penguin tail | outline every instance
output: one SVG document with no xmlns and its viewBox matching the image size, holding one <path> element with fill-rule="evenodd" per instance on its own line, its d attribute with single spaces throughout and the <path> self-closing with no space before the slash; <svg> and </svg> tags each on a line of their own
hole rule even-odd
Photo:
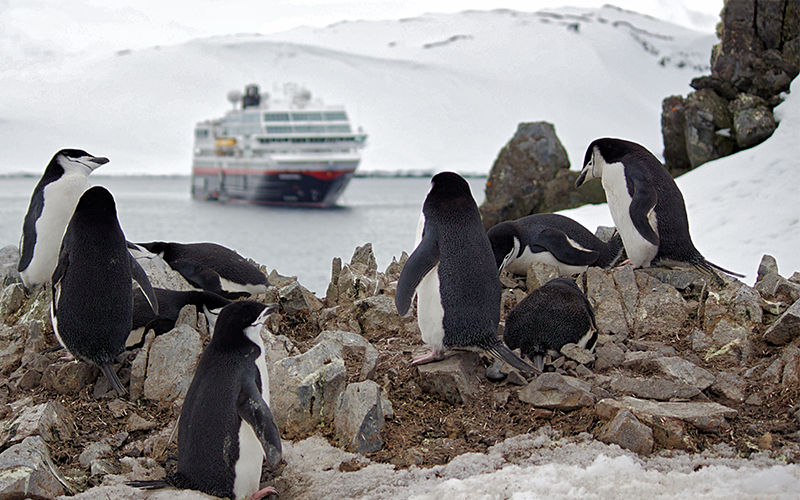
<svg viewBox="0 0 800 500">
<path fill-rule="evenodd" d="M 103 372 L 111 385 L 116 391 L 118 396 L 121 397 L 126 395 L 127 391 L 122 384 L 119 379 L 111 364 L 107 361 L 100 364 L 100 367 Z"/>
<path fill-rule="evenodd" d="M 152 490 L 166 488 L 173 485 L 165 479 L 161 479 L 159 480 L 149 480 L 129 481 L 124 484 L 132 487 L 139 488 L 147 490 Z"/>
<path fill-rule="evenodd" d="M 694 263 L 695 267 L 702 271 L 714 274 L 716 269 L 716 271 L 720 271 L 731 276 L 744 279 L 745 275 L 733 272 L 719 266 L 708 261 L 704 259 L 700 262 Z"/>
<path fill-rule="evenodd" d="M 522 373 L 527 378 L 531 378 L 542 373 L 540 370 L 526 362 L 517 355 L 498 339 L 497 343 L 490 346 L 483 347 L 490 355 L 499 360 L 507 363 Z"/>
</svg>

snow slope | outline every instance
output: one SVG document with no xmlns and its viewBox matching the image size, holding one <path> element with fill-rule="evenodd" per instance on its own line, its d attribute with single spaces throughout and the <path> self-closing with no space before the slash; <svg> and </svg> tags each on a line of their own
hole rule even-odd
<svg viewBox="0 0 800 500">
<path fill-rule="evenodd" d="M 757 269 L 762 256 L 767 253 L 776 258 L 782 276 L 788 277 L 800 269 L 800 158 L 800 81 L 796 79 L 786 100 L 775 109 L 776 118 L 780 120 L 779 127 L 767 141 L 753 148 L 705 164 L 675 179 L 685 199 L 693 242 L 706 259 L 730 270 L 746 274 L 745 282 L 751 285 L 755 282 Z M 586 206 L 561 212 L 592 229 L 600 225 L 614 226 L 606 204 Z"/>
<path fill-rule="evenodd" d="M 237 35 L 199 39 L 184 44 L 121 52 L 100 57 L 60 56 L 54 53 L 32 58 L 28 64 L 0 65 L 0 173 L 27 171 L 38 175 L 56 149 L 75 146 L 112 159 L 105 174 L 190 173 L 192 130 L 197 121 L 220 116 L 228 109 L 227 92 L 253 82 L 274 94 L 273 85 L 299 82 L 329 104 L 345 104 L 353 117 L 371 136 L 362 163 L 362 170 L 452 170 L 487 174 L 499 151 L 513 135 L 519 122 L 544 120 L 553 123 L 573 162 L 579 161 L 587 144 L 600 135 L 615 135 L 640 142 L 661 155 L 660 111 L 662 99 L 671 94 L 687 94 L 691 78 L 707 72 L 709 55 L 717 37 L 611 7 L 599 9 L 561 9 L 550 12 L 526 13 L 504 10 L 435 14 L 393 21 L 342 22 L 321 29 L 301 28 L 269 36 Z"/>
</svg>

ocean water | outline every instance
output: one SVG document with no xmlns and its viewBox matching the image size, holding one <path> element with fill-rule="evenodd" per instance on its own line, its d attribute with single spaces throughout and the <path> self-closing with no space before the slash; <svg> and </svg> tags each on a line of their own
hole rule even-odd
<svg viewBox="0 0 800 500">
<path fill-rule="evenodd" d="M 379 270 L 383 270 L 404 251 L 411 254 L 422 204 L 430 186 L 430 178 L 354 178 L 339 201 L 339 207 L 328 209 L 269 207 L 235 203 L 226 204 L 191 199 L 189 177 L 116 177 L 91 175 L 90 184 L 105 186 L 115 197 L 119 221 L 127 239 L 134 242 L 169 241 L 185 243 L 206 241 L 222 244 L 282 275 L 297 276 L 301 284 L 322 298 L 330 280 L 332 259 L 339 256 L 345 264 L 349 262 L 356 247 L 368 243 L 372 244 Z M 0 247 L 19 244 L 22 222 L 37 178 L 23 177 L 0 177 Z M 468 178 L 473 195 L 479 205 L 484 199 L 485 178 Z"/>
</svg>

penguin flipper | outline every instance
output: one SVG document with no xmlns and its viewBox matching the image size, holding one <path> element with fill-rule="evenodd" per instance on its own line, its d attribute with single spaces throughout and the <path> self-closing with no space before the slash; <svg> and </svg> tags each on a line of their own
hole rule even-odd
<svg viewBox="0 0 800 500">
<path fill-rule="evenodd" d="M 599 252 L 587 249 L 575 247 L 565 233 L 557 229 L 551 228 L 545 228 L 540 232 L 535 241 L 536 244 L 545 248 L 559 261 L 571 265 L 580 266 L 593 264 L 599 256 Z"/>
<path fill-rule="evenodd" d="M 398 281 L 395 299 L 396 307 L 400 315 L 405 315 L 409 309 L 417 288 L 422 280 L 436 265 L 439 261 L 439 252 L 437 240 L 431 231 L 426 231 L 417 247 L 408 259 L 404 266 Z"/>
<path fill-rule="evenodd" d="M 647 181 L 635 179 L 633 181 L 634 191 L 629 209 L 629 213 L 632 222 L 635 228 L 643 238 L 654 245 L 659 246 L 659 237 L 655 230 L 651 225 L 648 216 L 657 204 L 658 199 L 658 195 L 653 185 Z"/>
<path fill-rule="evenodd" d="M 218 294 L 224 296 L 226 292 L 222 288 L 220 277 L 218 273 L 200 264 L 193 259 L 184 258 L 173 260 L 170 264 L 171 268 L 183 276 L 191 285 L 200 289 Z"/>
<path fill-rule="evenodd" d="M 66 248 L 69 248 L 62 243 L 61 251 L 60 251 L 57 265 L 53 273 L 51 280 L 51 290 L 52 294 L 51 311 L 52 315 L 56 316 L 58 301 L 59 303 L 60 293 L 61 281 L 65 275 L 69 265 L 69 254 Z M 64 238 L 65 240 L 71 236 L 65 234 Z"/>
<path fill-rule="evenodd" d="M 22 272 L 28 267 L 33 257 L 34 249 L 36 241 L 36 222 L 41 216 L 44 205 L 44 199 L 43 190 L 35 189 L 32 195 L 28 211 L 25 217 L 23 230 L 20 239 L 20 260 L 18 264 L 18 271 Z M 26 234 L 34 236 L 31 238 L 25 238 Z"/>
<path fill-rule="evenodd" d="M 144 270 L 130 252 L 128 252 L 129 263 L 130 265 L 133 279 L 138 283 L 154 314 L 158 314 L 158 301 L 152 286 Z"/>
<path fill-rule="evenodd" d="M 247 377 L 240 391 L 237 402 L 237 410 L 240 417 L 251 426 L 262 445 L 269 465 L 273 469 L 280 464 L 282 453 L 282 448 L 280 435 L 272 414 L 255 383 L 256 374 L 254 369 Z"/>
</svg>

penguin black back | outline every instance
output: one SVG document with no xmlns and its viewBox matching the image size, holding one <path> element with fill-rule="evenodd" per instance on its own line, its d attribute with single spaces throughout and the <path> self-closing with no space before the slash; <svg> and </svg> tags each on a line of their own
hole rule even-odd
<svg viewBox="0 0 800 500">
<path fill-rule="evenodd" d="M 423 206 L 426 221 L 425 230 L 436 231 L 439 250 L 439 273 L 441 298 L 444 314 L 445 346 L 478 346 L 486 348 L 494 344 L 500 313 L 500 301 L 502 289 L 494 263 L 493 254 L 480 218 L 480 214 L 467 182 L 459 175 L 449 172 L 434 175 L 432 188 Z"/>
<path fill-rule="evenodd" d="M 181 411 L 178 433 L 178 467 L 176 472 L 168 477 L 168 483 L 178 487 L 196 489 L 212 495 L 235 498 L 256 493 L 261 473 L 262 457 L 265 453 L 270 467 L 277 466 L 281 456 L 280 436 L 268 406 L 269 391 L 263 347 L 258 334 L 266 317 L 276 307 L 249 301 L 236 301 L 225 307 L 220 314 L 211 341 L 202 355 Z M 242 443 L 245 422 L 251 429 L 259 443 L 257 453 L 247 455 L 247 451 L 252 449 L 252 443 Z M 251 470 L 250 478 L 236 477 L 245 469 Z M 242 490 L 241 482 L 249 482 L 250 486 Z"/>
<path fill-rule="evenodd" d="M 398 280 L 395 302 L 398 312 L 403 315 L 408 311 L 414 296 L 418 295 L 417 315 L 423 341 L 432 348 L 431 353 L 413 358 L 412 364 L 439 360 L 448 348 L 474 346 L 484 349 L 498 359 L 502 359 L 527 375 L 533 374 L 534 368 L 512 353 L 497 337 L 500 312 L 501 286 L 491 247 L 467 182 L 458 174 L 445 172 L 433 176 L 431 189 L 423 205 L 419 242 L 406 263 Z"/>
<path fill-rule="evenodd" d="M 576 343 L 589 350 L 593 349 L 597 336 L 593 307 L 573 280 L 566 278 L 557 278 L 532 291 L 507 315 L 503 342 L 512 350 L 520 348 L 522 354 L 528 356 L 539 370 L 543 370 L 543 357 L 550 350 L 558 352 L 565 344 Z"/>
<path fill-rule="evenodd" d="M 157 241 L 137 244 L 155 254 L 160 254 L 170 267 L 181 274 L 188 282 L 197 288 L 218 294 L 230 299 L 234 299 L 264 292 L 269 285 L 267 277 L 253 264 L 233 250 L 215 243 L 182 243 Z"/>
<path fill-rule="evenodd" d="M 155 296 L 143 270 L 128 252 L 123 232 L 119 225 L 113 196 L 104 187 L 93 187 L 86 191 L 78 202 L 63 238 L 59 260 L 52 278 L 52 300 L 51 311 L 54 330 L 61 344 L 72 354 L 80 359 L 94 363 L 101 367 L 120 396 L 125 393 L 111 366 L 112 360 L 124 350 L 125 341 L 131 329 L 132 315 L 132 278 L 137 280 L 157 312 Z"/>
</svg>

